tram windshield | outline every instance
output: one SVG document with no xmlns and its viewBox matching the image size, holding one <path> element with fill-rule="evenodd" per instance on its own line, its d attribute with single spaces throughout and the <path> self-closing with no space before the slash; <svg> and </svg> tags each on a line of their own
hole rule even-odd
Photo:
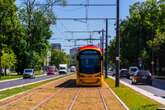
<svg viewBox="0 0 165 110">
<path fill-rule="evenodd" d="M 89 50 L 81 52 L 80 51 L 79 62 L 79 69 L 80 73 L 84 73 L 89 74 L 101 72 L 101 65 L 100 54 L 96 52 L 98 51 Z"/>
</svg>

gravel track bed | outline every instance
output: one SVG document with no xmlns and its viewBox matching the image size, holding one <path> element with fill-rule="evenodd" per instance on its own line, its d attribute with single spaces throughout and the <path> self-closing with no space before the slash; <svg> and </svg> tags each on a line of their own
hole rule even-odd
<svg viewBox="0 0 165 110">
<path fill-rule="evenodd" d="M 123 106 L 120 103 L 113 94 L 109 90 L 107 86 L 103 85 L 103 87 L 76 87 L 75 80 L 75 76 L 71 75 L 73 76 L 68 76 L 64 78 L 58 79 L 60 80 L 51 81 L 51 82 L 44 85 L 36 88 L 26 93 L 20 95 L 16 95 L 16 96 L 3 101 L 0 101 L 0 110 L 124 110 Z"/>
</svg>

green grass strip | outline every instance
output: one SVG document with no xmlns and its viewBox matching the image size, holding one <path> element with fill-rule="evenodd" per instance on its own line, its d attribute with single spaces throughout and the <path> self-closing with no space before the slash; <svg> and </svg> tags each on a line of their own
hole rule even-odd
<svg viewBox="0 0 165 110">
<path fill-rule="evenodd" d="M 21 75 L 8 75 L 6 76 L 2 76 L 0 77 L 0 81 L 3 80 L 13 79 L 20 78 L 23 76 Z"/>
<path fill-rule="evenodd" d="M 160 107 L 162 106 L 162 105 L 153 100 L 148 98 L 141 94 L 126 86 L 122 84 L 120 84 L 120 87 L 116 88 L 115 87 L 115 81 L 113 79 L 107 78 L 106 81 L 108 84 L 112 89 L 118 96 L 128 107 L 131 110 L 155 110 Z"/>
<path fill-rule="evenodd" d="M 2 91 L 0 91 L 0 99 L 2 99 L 6 98 L 10 96 L 12 96 L 19 93 L 29 90 L 42 85 L 50 82 L 54 80 L 56 80 L 60 78 L 68 76 L 68 75 L 64 76 L 63 76 L 52 79 L 45 81 L 36 83 L 21 87 L 10 89 Z"/>
</svg>

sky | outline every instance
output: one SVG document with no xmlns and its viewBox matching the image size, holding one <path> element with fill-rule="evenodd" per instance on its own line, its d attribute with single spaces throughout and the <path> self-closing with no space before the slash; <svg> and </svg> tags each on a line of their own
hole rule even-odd
<svg viewBox="0 0 165 110">
<path fill-rule="evenodd" d="M 96 31 L 104 29 L 105 31 L 105 20 L 93 20 L 83 21 L 63 20 L 57 20 L 56 23 L 56 25 L 51 26 L 51 31 L 52 29 L 53 34 L 50 40 L 50 43 L 61 43 L 62 47 L 62 48 L 65 52 L 69 53 L 69 50 L 74 47 L 74 43 L 73 41 L 69 41 L 66 39 L 74 39 L 81 38 L 81 39 L 85 38 L 89 38 L 90 35 L 93 38 L 100 38 L 101 35 L 97 33 L 92 33 L 91 35 L 88 33 L 68 33 L 68 31 Z M 63 7 L 59 6 L 56 6 L 52 8 L 57 18 L 87 18 L 85 17 L 92 18 L 115 18 L 116 16 L 116 7 L 114 6 L 94 7 L 75 7 L 67 6 Z M 126 18 L 126 16 L 129 16 L 129 6 L 138 1 L 141 2 L 145 0 L 120 0 L 120 19 L 122 20 Z M 108 35 L 112 37 L 110 38 L 109 39 L 109 40 L 114 38 L 115 34 L 115 20 L 109 20 L 108 23 Z M 89 0 L 89 4 L 115 4 L 116 0 Z M 67 4 L 84 4 L 88 3 L 88 0 L 67 0 Z M 87 41 L 77 41 L 77 45 L 86 45 L 90 43 L 88 42 L 87 44 Z M 99 43 L 99 41 L 94 41 L 91 43 L 95 45 Z M 16 4 L 19 4 L 21 0 L 16 0 Z"/>
</svg>

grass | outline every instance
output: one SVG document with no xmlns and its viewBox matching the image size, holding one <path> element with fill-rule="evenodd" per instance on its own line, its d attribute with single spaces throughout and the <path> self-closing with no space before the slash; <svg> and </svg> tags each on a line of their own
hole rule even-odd
<svg viewBox="0 0 165 110">
<path fill-rule="evenodd" d="M 7 76 L 2 76 L 1 75 L 0 80 L 5 80 L 12 79 L 21 78 L 23 76 L 21 75 L 5 75 Z"/>
<path fill-rule="evenodd" d="M 52 81 L 55 80 L 60 79 L 58 78 L 66 77 L 64 76 L 59 77 L 54 79 L 52 79 L 45 81 L 36 83 L 21 87 L 11 89 L 2 91 L 0 91 L 0 99 L 2 99 L 6 98 L 10 96 L 12 96 L 19 93 L 29 90 L 33 89 L 34 88 L 42 85 Z M 65 75 L 67 76 L 69 75 Z"/>
<path fill-rule="evenodd" d="M 39 71 L 35 71 L 35 75 L 43 75 L 44 74 L 42 70 L 37 70 Z"/>
<path fill-rule="evenodd" d="M 119 88 L 115 88 L 115 81 L 113 79 L 107 78 L 106 81 L 108 84 L 112 89 L 118 96 L 128 107 L 131 110 L 155 110 L 160 107 L 162 106 L 162 105 L 153 100 L 148 98 L 141 94 L 126 86 L 122 84 L 121 83 Z"/>
<path fill-rule="evenodd" d="M 7 80 L 11 79 L 22 78 L 22 75 L 18 75 L 17 73 L 9 73 L 5 76 L 0 76 L 0 81 L 3 80 Z M 35 71 L 35 75 L 37 76 L 38 75 L 43 75 L 43 73 L 40 69 L 40 71 Z"/>
</svg>

